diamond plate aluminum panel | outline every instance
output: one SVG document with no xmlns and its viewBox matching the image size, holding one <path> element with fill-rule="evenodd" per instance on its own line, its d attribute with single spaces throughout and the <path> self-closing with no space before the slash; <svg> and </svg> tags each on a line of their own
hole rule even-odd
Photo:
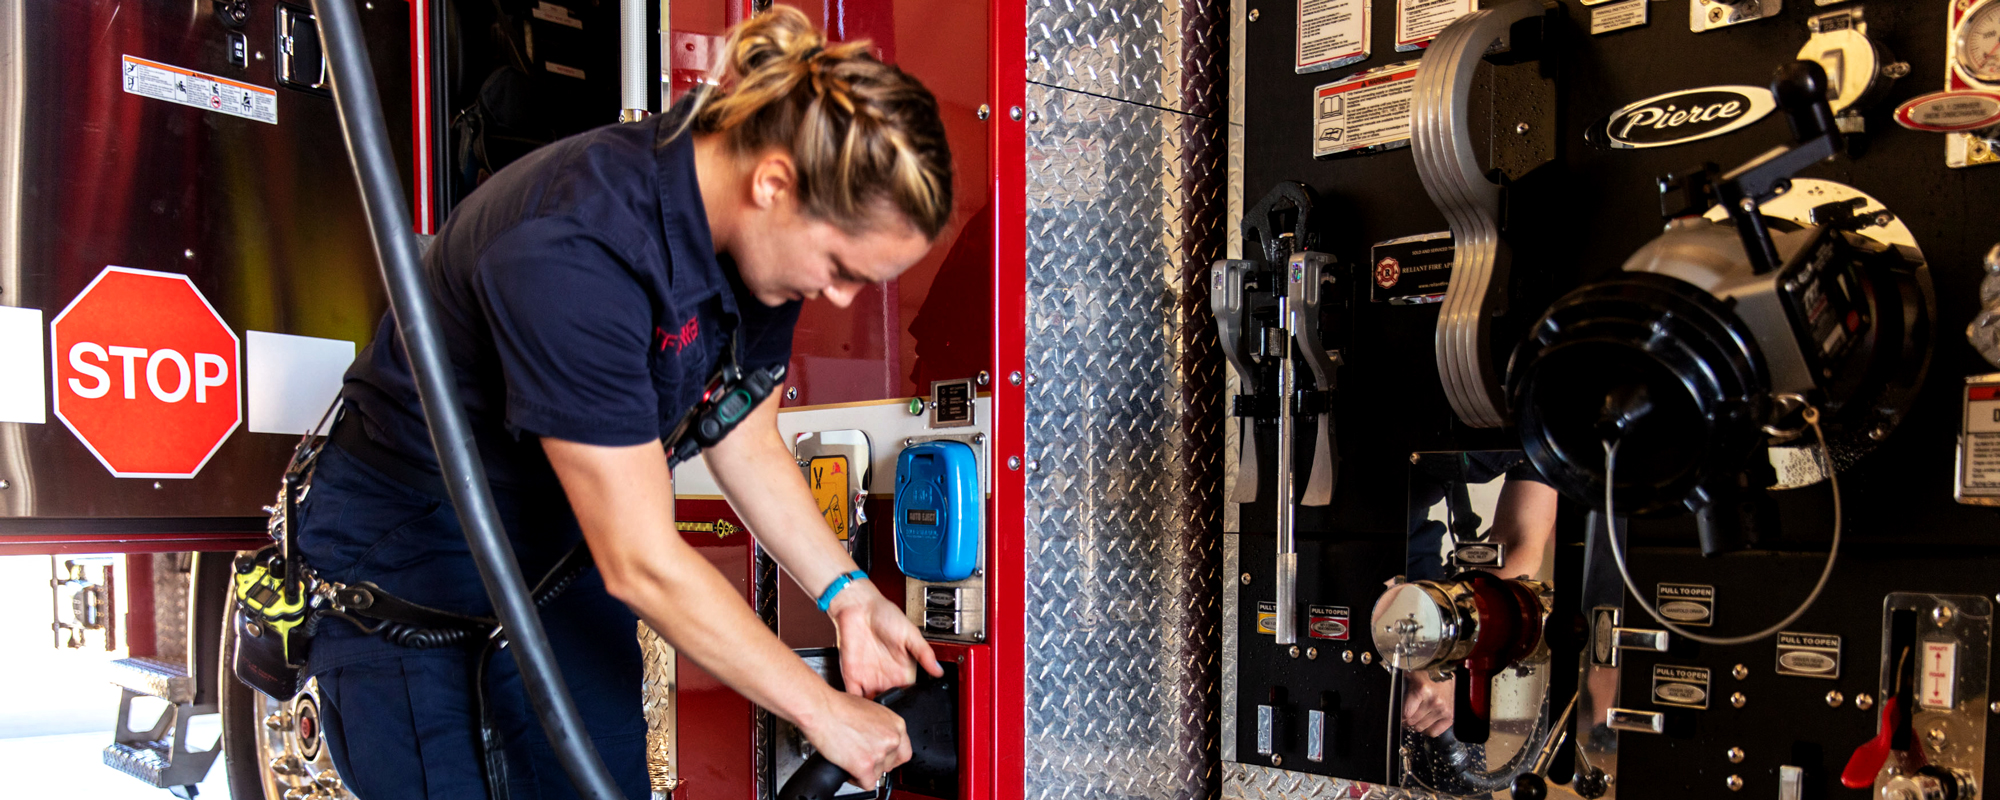
<svg viewBox="0 0 2000 800">
<path fill-rule="evenodd" d="M 1225 238 L 1227 258 L 1242 259 L 1242 239 L 1240 223 L 1245 209 L 1244 184 L 1244 135 L 1247 58 L 1247 0 L 1230 3 L 1228 15 L 1229 30 L 1226 81 L 1227 89 L 1226 212 L 1222 225 Z M 1224 424 L 1224 498 L 1232 496 L 1238 471 L 1240 425 Z M 1230 533 L 1240 532 L 1240 506 L 1226 501 L 1223 505 L 1223 531 Z M 1227 383 L 1225 401 L 1241 392 L 1240 381 L 1234 370 L 1225 370 Z M 1233 737 L 1224 734 L 1225 750 L 1233 745 Z M 1225 699 L 1224 709 L 1235 707 Z M 1234 619 L 1225 611 L 1224 619 Z M 1225 726 L 1234 722 L 1226 718 Z"/>
<path fill-rule="evenodd" d="M 1036 83 L 1213 118 L 1222 116 L 1223 61 L 1226 57 L 1226 0 L 1030 0 L 1028 20 L 1028 80 Z"/>
<path fill-rule="evenodd" d="M 1450 797 L 1421 790 L 1376 785 L 1252 764 L 1224 762 L 1222 800 L 1444 800 Z"/>
<path fill-rule="evenodd" d="M 187 666 L 190 652 L 189 610 L 190 582 L 194 559 L 191 552 L 154 553 L 152 569 L 154 626 L 156 647 L 153 657 L 161 661 Z"/>
<path fill-rule="evenodd" d="M 1237 760 L 1237 715 L 1229 711 L 1236 708 L 1239 688 L 1238 667 L 1240 642 L 1237 626 L 1226 621 L 1238 619 L 1241 583 L 1236 577 L 1241 574 L 1240 534 L 1225 531 L 1223 537 L 1222 596 L 1220 624 L 1222 636 L 1220 670 L 1221 685 L 1220 714 L 1220 756 L 1224 762 Z M 1230 447 L 1225 446 L 1225 457 L 1233 451 Z"/>
<path fill-rule="evenodd" d="M 771 800 L 777 796 L 778 787 L 775 782 L 775 749 L 776 727 L 771 713 L 762 707 L 753 705 L 752 765 L 755 777 L 755 796 L 761 800 Z M 774 635 L 778 632 L 778 568 L 773 557 L 753 540 L 754 583 L 750 601 L 759 618 Z"/>
<path fill-rule="evenodd" d="M 1208 798 L 1219 790 L 1216 751 L 1222 363 L 1207 310 L 1205 270 L 1222 249 L 1222 121 L 1030 83 L 1027 211 L 1028 331 L 1026 528 L 1027 561 L 1025 798 Z"/>
<path fill-rule="evenodd" d="M 677 675 L 675 649 L 643 622 L 637 624 L 637 634 L 642 656 L 642 710 L 648 729 L 646 746 L 650 789 L 654 800 L 666 800 L 679 783 L 674 751 L 676 724 L 674 701 Z"/>
</svg>

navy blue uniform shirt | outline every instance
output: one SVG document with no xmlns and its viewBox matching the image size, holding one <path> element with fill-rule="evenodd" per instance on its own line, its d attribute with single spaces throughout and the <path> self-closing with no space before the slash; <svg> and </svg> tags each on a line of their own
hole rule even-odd
<svg viewBox="0 0 2000 800">
<path fill-rule="evenodd" d="M 456 209 L 425 256 L 425 272 L 469 419 L 521 569 L 532 584 L 582 536 L 539 443 L 541 436 L 610 447 L 642 444 L 669 435 L 699 398 L 734 334 L 741 365 L 758 368 L 787 362 L 799 306 L 765 307 L 746 291 L 731 262 L 714 254 L 687 135 L 668 141 L 680 112 L 638 123 L 601 128 L 547 146 L 496 173 Z M 379 446 L 371 456 L 332 446 L 322 455 L 297 523 L 306 561 L 325 578 L 343 582 L 371 581 L 407 601 L 483 617 L 491 610 L 452 505 L 435 491 L 392 476 L 437 467 L 400 335 L 387 314 L 374 341 L 345 375 L 348 418 Z M 307 668 L 324 690 L 322 717 L 336 764 L 359 794 L 372 797 L 468 797 L 485 795 L 468 691 L 473 668 L 465 648 L 410 649 L 334 619 L 321 619 Z M 644 796 L 646 724 L 640 712 L 641 666 L 632 611 L 608 595 L 594 570 L 542 610 L 544 625 L 591 737 L 628 796 Z M 501 655 L 487 665 L 488 696 L 505 749 L 514 797 L 574 797 L 520 690 L 512 659 Z"/>
<path fill-rule="evenodd" d="M 670 433 L 706 388 L 734 328 L 742 364 L 749 369 L 787 362 L 799 304 L 767 308 L 746 291 L 731 261 L 715 254 L 697 181 L 690 134 L 668 140 L 682 116 L 679 109 L 639 123 L 604 127 L 549 145 L 498 172 L 455 210 L 425 256 L 425 270 L 467 410 L 490 477 L 503 488 L 546 485 L 547 464 L 536 436 L 611 447 L 640 444 Z M 390 315 L 385 315 L 374 342 L 346 374 L 344 393 L 371 438 L 435 471 L 435 459 L 402 342 Z"/>
<path fill-rule="evenodd" d="M 540 436 L 608 447 L 638 445 L 669 435 L 702 394 L 734 334 L 741 364 L 754 369 L 787 362 L 798 304 L 767 308 L 744 288 L 731 260 L 715 255 L 696 178 L 691 136 L 667 137 L 676 129 L 680 108 L 643 122 L 604 127 L 551 144 L 499 171 L 455 210 L 425 255 L 425 273 L 471 426 L 524 575 L 533 582 L 581 537 L 574 516 L 541 448 Z M 393 483 L 355 481 L 363 496 L 315 487 L 300 536 L 311 567 L 334 581 L 369 580 L 410 601 L 463 613 L 486 614 L 490 608 L 457 525 L 410 527 L 379 512 L 392 506 Z M 411 466 L 436 473 L 435 458 L 402 342 L 391 315 L 385 315 L 376 338 L 348 371 L 343 390 L 350 411 L 342 426 L 359 424 L 370 439 Z M 423 515 L 449 515 L 449 503 L 434 488 L 407 502 Z"/>
</svg>

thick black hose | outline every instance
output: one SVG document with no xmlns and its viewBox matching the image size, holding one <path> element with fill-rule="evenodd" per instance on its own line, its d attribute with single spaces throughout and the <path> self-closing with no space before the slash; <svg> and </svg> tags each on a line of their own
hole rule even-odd
<svg viewBox="0 0 2000 800">
<path fill-rule="evenodd" d="M 429 294 L 418 264 L 418 249 L 390 148 L 371 66 L 351 0 L 312 0 L 334 82 L 336 102 L 389 297 L 410 362 L 446 488 L 463 527 L 483 583 L 509 639 L 529 699 L 558 758 L 581 796 L 593 800 L 621 799 L 620 792 L 591 743 L 582 720 L 564 684 L 526 584 L 502 526 L 462 406 Z"/>
</svg>

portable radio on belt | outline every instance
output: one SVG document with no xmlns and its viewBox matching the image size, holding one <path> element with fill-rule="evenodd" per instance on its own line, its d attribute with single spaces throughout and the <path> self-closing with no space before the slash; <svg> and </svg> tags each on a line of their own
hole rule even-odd
<svg viewBox="0 0 2000 800">
<path fill-rule="evenodd" d="M 297 694 L 300 673 L 308 656 L 312 625 L 310 601 L 316 587 L 298 552 L 293 521 L 310 485 L 310 474 L 326 439 L 308 433 L 298 444 L 282 478 L 277 502 L 265 508 L 270 517 L 267 529 L 276 542 L 235 558 L 233 581 L 237 608 L 234 652 L 230 654 L 232 670 L 242 682 L 282 702 Z M 338 412 L 338 400 L 321 421 L 322 426 Z"/>
</svg>

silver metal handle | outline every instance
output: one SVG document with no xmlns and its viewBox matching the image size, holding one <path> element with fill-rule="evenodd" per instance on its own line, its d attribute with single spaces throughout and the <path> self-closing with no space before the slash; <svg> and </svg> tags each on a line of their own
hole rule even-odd
<svg viewBox="0 0 2000 800">
<path fill-rule="evenodd" d="M 1613 640 L 1616 647 L 1621 650 L 1643 650 L 1657 652 L 1667 652 L 1670 641 L 1668 631 L 1658 630 L 1617 627 L 1613 629 Z"/>
<path fill-rule="evenodd" d="M 1607 709 L 1606 718 L 1606 725 L 1613 730 L 1657 734 L 1665 733 L 1665 718 L 1663 713 L 1614 708 Z"/>
<path fill-rule="evenodd" d="M 1304 251 L 1292 254 L 1287 263 L 1287 297 L 1297 319 L 1290 333 L 1313 376 L 1315 390 L 1329 394 L 1335 387 L 1339 356 L 1325 350 L 1318 323 L 1321 300 L 1322 276 L 1335 259 L 1327 253 Z M 1300 504 L 1307 506 L 1325 506 L 1330 504 L 1335 481 L 1334 465 L 1337 460 L 1332 424 L 1332 415 L 1330 407 L 1318 415 L 1318 430 L 1314 442 L 1314 457 Z"/>
<path fill-rule="evenodd" d="M 1216 320 L 1222 350 L 1238 378 L 1242 396 L 1254 396 L 1257 388 L 1250 352 L 1250 342 L 1246 340 L 1244 319 L 1245 303 L 1243 282 L 1254 261 L 1224 259 L 1214 262 L 1211 268 L 1211 310 Z M 1241 449 L 1237 467 L 1236 482 L 1228 501 L 1240 504 L 1254 502 L 1258 492 L 1259 470 L 1254 418 L 1244 417 L 1238 420 Z"/>
<path fill-rule="evenodd" d="M 648 31 L 648 12 L 646 0 L 620 0 L 619 34 L 620 94 L 621 122 L 639 121 L 650 115 L 650 90 L 659 83 L 657 75 L 648 81 L 647 66 L 650 49 L 649 34 L 656 39 L 658 31 Z"/>
<path fill-rule="evenodd" d="M 1292 343 L 1285 340 L 1280 367 L 1279 415 L 1276 460 L 1276 529 L 1275 644 L 1296 644 L 1296 577 L 1297 561 L 1295 535 L 1297 500 L 1294 493 L 1294 463 L 1296 428 L 1293 399 L 1296 393 L 1296 383 Z M 1279 315 L 1284 330 L 1288 333 L 1296 328 L 1298 311 L 1287 298 L 1280 298 Z"/>
</svg>

